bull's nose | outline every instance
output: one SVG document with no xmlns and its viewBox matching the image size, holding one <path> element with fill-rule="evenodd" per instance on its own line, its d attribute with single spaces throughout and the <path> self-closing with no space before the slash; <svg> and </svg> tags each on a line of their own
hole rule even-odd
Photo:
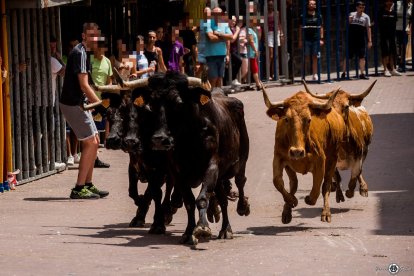
<svg viewBox="0 0 414 276">
<path fill-rule="evenodd" d="M 118 136 L 108 136 L 108 138 L 106 140 L 106 147 L 107 149 L 111 149 L 115 150 L 120 149 L 121 143 L 121 138 Z"/>
<path fill-rule="evenodd" d="M 123 142 L 127 151 L 133 151 L 133 150 L 138 148 L 139 146 L 139 140 L 137 138 L 131 137 L 126 137 Z"/>
<path fill-rule="evenodd" d="M 305 157 L 305 150 L 301 148 L 297 148 L 291 147 L 289 151 L 289 154 L 291 158 L 295 159 L 299 159 Z"/>
<path fill-rule="evenodd" d="M 152 141 L 153 143 L 154 149 L 159 150 L 166 150 L 170 149 L 173 145 L 173 143 L 172 138 L 166 135 L 161 134 L 157 134 L 152 137 Z"/>
</svg>

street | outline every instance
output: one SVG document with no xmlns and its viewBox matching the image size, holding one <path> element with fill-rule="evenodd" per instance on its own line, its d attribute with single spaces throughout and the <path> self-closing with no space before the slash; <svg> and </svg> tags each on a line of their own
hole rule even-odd
<svg viewBox="0 0 414 276">
<path fill-rule="evenodd" d="M 229 216 L 234 235 L 234 240 L 216 240 L 222 222 L 210 225 L 214 236 L 209 240 L 201 239 L 196 247 L 179 244 L 179 240 L 185 229 L 187 221 L 185 208 L 179 209 L 165 235 L 148 235 L 154 209 L 152 204 L 144 228 L 129 228 L 128 224 L 135 215 L 136 207 L 128 195 L 128 155 L 120 151 L 101 150 L 98 157 L 112 165 L 109 169 L 95 169 L 94 182 L 98 187 L 111 192 L 107 198 L 96 200 L 69 200 L 69 193 L 76 180 L 77 170 L 72 169 L 20 186 L 16 190 L 0 194 L 0 275 L 162 275 L 387 275 L 396 270 L 398 275 L 414 275 L 414 147 L 411 140 L 414 136 L 414 74 L 410 72 L 401 77 L 376 78 L 309 85 L 313 92 L 326 93 L 339 86 L 352 93 L 361 93 L 376 79 L 377 84 L 363 103 L 372 118 L 374 125 L 374 137 L 363 170 L 369 189 L 369 197 L 360 197 L 357 189 L 354 197 L 340 204 L 335 202 L 335 194 L 331 193 L 330 202 L 332 217 L 332 223 L 321 222 L 320 217 L 323 202 L 322 195 L 314 207 L 306 205 L 304 199 L 311 189 L 312 174 L 298 175 L 299 181 L 297 196 L 299 203 L 293 210 L 292 223 L 284 225 L 281 221 L 284 200 L 272 184 L 272 165 L 275 129 L 276 123 L 265 114 L 266 109 L 261 92 L 251 91 L 229 95 L 238 98 L 245 104 L 245 117 L 250 139 L 250 152 L 247 168 L 246 194 L 251 204 L 251 214 L 247 217 L 239 217 L 236 211 L 237 202 L 229 202 Z M 303 85 L 297 85 L 268 88 L 270 101 L 280 101 L 303 89 Z M 343 191 L 348 187 L 349 172 L 341 172 Z M 145 190 L 146 184 L 139 183 L 140 193 Z M 286 174 L 284 179 L 286 188 L 288 183 Z"/>
</svg>

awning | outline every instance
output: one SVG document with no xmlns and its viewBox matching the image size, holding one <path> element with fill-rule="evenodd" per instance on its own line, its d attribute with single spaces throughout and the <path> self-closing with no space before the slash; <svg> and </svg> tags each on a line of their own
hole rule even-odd
<svg viewBox="0 0 414 276">
<path fill-rule="evenodd" d="M 91 4 L 91 0 L 6 0 L 6 5 L 7 9 L 15 9 L 36 8 L 45 8 L 58 6 L 70 4 L 79 3 L 83 5 L 89 5 Z"/>
</svg>

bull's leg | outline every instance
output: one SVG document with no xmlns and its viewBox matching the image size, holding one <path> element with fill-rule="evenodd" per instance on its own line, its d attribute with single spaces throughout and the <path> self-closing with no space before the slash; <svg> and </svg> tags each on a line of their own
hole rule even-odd
<svg viewBox="0 0 414 276">
<path fill-rule="evenodd" d="M 322 211 L 321 220 L 324 222 L 331 222 L 331 215 L 329 203 L 329 197 L 331 189 L 332 181 L 336 168 L 336 158 L 333 162 L 327 159 L 324 179 L 322 187 L 322 193 L 324 201 L 324 206 Z"/>
<path fill-rule="evenodd" d="M 359 188 L 360 195 L 364 197 L 368 197 L 368 185 L 364 179 L 362 175 L 362 173 L 358 176 L 358 180 L 360 184 L 360 190 Z"/>
<path fill-rule="evenodd" d="M 362 168 L 362 163 L 361 159 L 359 159 L 352 163 L 351 168 L 351 175 L 350 180 L 348 186 L 348 190 L 346 191 L 346 195 L 348 198 L 352 198 L 354 195 L 354 189 L 355 191 L 358 176 L 361 174 Z"/>
<path fill-rule="evenodd" d="M 286 166 L 285 169 L 287 174 L 289 178 L 290 192 L 290 194 L 294 196 L 295 192 L 296 193 L 298 185 L 298 180 L 296 174 L 290 167 Z M 285 203 L 284 206 L 282 214 L 282 222 L 285 224 L 287 224 L 291 222 L 292 218 L 292 208 L 288 205 L 290 204 Z"/>
<path fill-rule="evenodd" d="M 336 191 L 336 202 L 338 203 L 343 202 L 345 201 L 343 193 L 341 187 L 341 177 L 339 172 L 337 168 L 335 170 L 334 178 L 333 176 L 334 182 L 333 181 L 332 184 L 331 191 Z"/>
<path fill-rule="evenodd" d="M 237 174 L 235 177 L 235 182 L 238 189 L 239 197 L 237 208 L 237 213 L 241 216 L 248 216 L 250 213 L 250 205 L 248 201 L 248 197 L 245 196 L 244 189 L 245 184 L 247 179 L 245 175 L 245 170 L 243 167 Z"/>
<path fill-rule="evenodd" d="M 213 193 L 210 197 L 209 201 L 209 205 L 207 211 L 207 215 L 208 221 L 212 223 L 216 222 L 216 223 L 220 221 L 220 217 L 221 211 L 216 193 Z M 218 183 L 216 187 L 221 185 L 225 185 L 225 181 L 222 181 Z M 223 192 L 227 195 L 227 191 Z"/>
<path fill-rule="evenodd" d="M 273 183 L 275 187 L 282 195 L 286 204 L 291 208 L 293 208 L 297 206 L 298 202 L 297 198 L 293 195 L 287 192 L 284 186 L 283 175 L 283 168 L 281 163 L 279 159 L 275 157 L 277 156 L 276 153 L 273 162 Z"/>
<path fill-rule="evenodd" d="M 155 210 L 154 217 L 154 221 L 149 231 L 150 234 L 164 234 L 166 230 L 165 224 L 165 220 L 163 210 L 161 203 L 162 197 L 162 192 L 161 187 L 163 184 L 164 178 L 164 174 L 158 171 L 153 174 L 148 180 L 148 187 L 150 188 L 152 199 L 154 200 Z"/>
<path fill-rule="evenodd" d="M 309 205 L 315 205 L 319 196 L 320 195 L 322 182 L 324 178 L 325 172 L 325 160 L 320 160 L 320 162 L 316 162 L 314 168 L 315 166 L 315 170 L 312 172 L 313 176 L 313 182 L 312 189 L 309 195 L 305 197 L 305 203 Z M 331 174 L 332 178 L 333 174 Z M 335 164 L 334 167 L 332 168 L 335 168 Z"/>
<path fill-rule="evenodd" d="M 192 245 L 196 245 L 198 242 L 198 240 L 193 234 L 194 229 L 196 225 L 195 220 L 195 198 L 191 189 L 190 186 L 184 186 L 184 185 L 185 184 L 180 182 L 179 185 L 182 185 L 183 193 L 182 191 L 184 204 L 187 212 L 187 226 L 185 231 L 181 238 L 180 243 L 183 243 Z"/>
<path fill-rule="evenodd" d="M 205 237 L 211 237 L 211 230 L 208 223 L 207 218 L 207 209 L 209 204 L 209 200 L 210 196 L 213 192 L 217 183 L 218 173 L 218 169 L 217 160 L 214 158 L 212 158 L 203 180 L 201 189 L 196 201 L 197 208 L 199 212 L 199 220 L 196 227 L 193 232 L 193 233 L 196 238 Z"/>
<path fill-rule="evenodd" d="M 132 154 L 130 154 L 130 161 L 128 169 L 129 187 L 129 196 L 133 199 L 135 204 L 137 207 L 136 215 L 131 221 L 129 225 L 131 227 L 144 227 L 145 223 L 145 218 L 149 208 L 151 201 L 151 197 L 150 192 L 147 187 L 145 194 L 140 196 L 138 192 L 138 178 L 139 172 L 136 166 L 138 166 L 137 162 Z"/>
<path fill-rule="evenodd" d="M 222 183 L 218 183 L 215 190 L 215 193 L 220 205 L 222 212 L 223 219 L 222 222 L 222 227 L 219 233 L 218 238 L 221 239 L 231 239 L 233 238 L 233 234 L 229 220 L 228 215 L 228 201 L 226 193 L 223 188 L 223 187 Z"/>
<path fill-rule="evenodd" d="M 173 179 L 172 181 L 171 177 L 167 177 L 166 185 L 166 189 L 164 199 L 162 205 L 162 207 L 165 219 L 165 225 L 169 225 L 171 223 L 173 216 L 173 212 L 171 204 L 171 196 L 172 190 L 174 186 Z"/>
</svg>

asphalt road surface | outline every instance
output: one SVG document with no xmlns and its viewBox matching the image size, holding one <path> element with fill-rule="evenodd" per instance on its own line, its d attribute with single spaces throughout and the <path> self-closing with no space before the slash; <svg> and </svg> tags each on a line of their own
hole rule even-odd
<svg viewBox="0 0 414 276">
<path fill-rule="evenodd" d="M 167 233 L 161 236 L 148 234 L 153 212 L 152 205 L 144 228 L 129 228 L 128 224 L 135 214 L 135 207 L 128 195 L 127 167 L 128 155 L 120 151 L 101 150 L 100 158 L 112 166 L 108 169 L 96 169 L 94 180 L 97 186 L 110 191 L 108 198 L 90 201 L 70 200 L 69 195 L 78 171 L 73 169 L 17 187 L 15 191 L 0 194 L 0 275 L 189 275 L 193 274 L 204 275 L 388 275 L 395 271 L 399 275 L 414 275 L 414 145 L 414 80 L 412 73 L 402 77 L 381 78 L 364 103 L 374 122 L 374 137 L 364 168 L 364 175 L 369 187 L 369 195 L 366 199 L 355 192 L 355 197 L 339 204 L 335 202 L 335 195 L 331 194 L 332 223 L 321 222 L 320 217 L 323 200 L 320 196 L 315 206 L 305 205 L 304 198 L 311 190 L 311 175 L 299 175 L 298 206 L 294 209 L 292 222 L 286 225 L 281 222 L 283 199 L 272 183 L 272 168 L 275 122 L 266 116 L 262 93 L 251 91 L 232 95 L 245 103 L 245 116 L 250 138 L 250 154 L 247 166 L 246 192 L 251 205 L 251 214 L 247 217 L 238 217 L 235 203 L 230 203 L 229 213 L 234 236 L 233 240 L 216 240 L 221 224 L 210 224 L 214 237 L 209 240 L 203 240 L 195 247 L 178 244 L 186 225 L 186 211 L 180 209 L 167 229 Z M 357 80 L 310 86 L 314 92 L 327 92 L 339 85 L 350 92 L 359 93 L 366 89 L 374 78 L 369 81 Z M 268 88 L 271 101 L 279 101 L 304 88 L 297 86 Z M 343 173 L 342 187 L 345 191 L 350 173 Z M 140 184 L 140 191 L 144 191 L 146 184 Z"/>
</svg>

